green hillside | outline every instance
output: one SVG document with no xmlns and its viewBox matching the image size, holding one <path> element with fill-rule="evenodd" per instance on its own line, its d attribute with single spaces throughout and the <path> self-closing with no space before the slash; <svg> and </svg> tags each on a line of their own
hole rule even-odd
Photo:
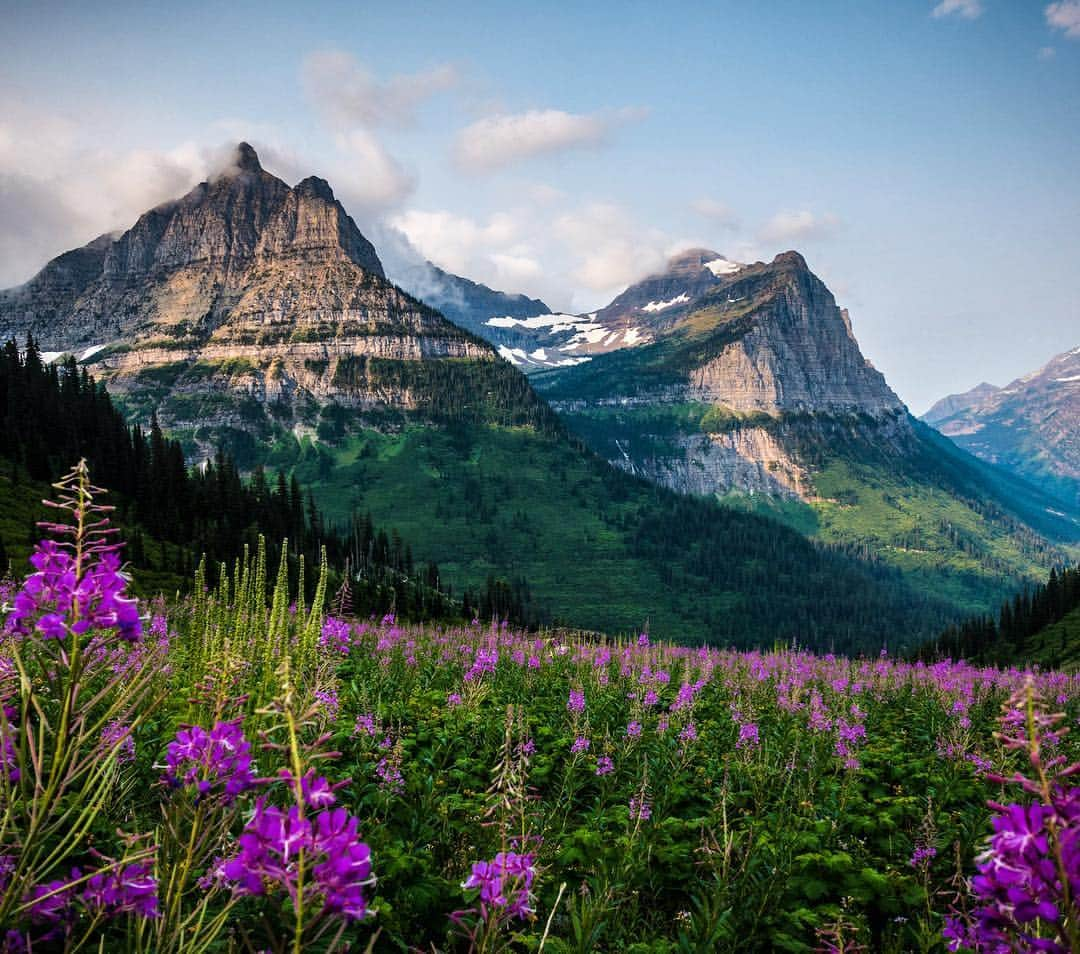
<svg viewBox="0 0 1080 954">
<path fill-rule="evenodd" d="M 604 355 L 583 367 L 533 376 L 532 381 L 548 399 L 561 401 L 562 417 L 568 428 L 606 460 L 629 462 L 637 471 L 647 470 L 650 460 L 679 460 L 683 441 L 704 435 L 729 434 L 748 427 L 768 434 L 806 468 L 811 484 L 806 501 L 760 494 L 728 493 L 720 499 L 730 507 L 773 517 L 817 540 L 879 558 L 899 570 L 912 586 L 967 613 L 985 612 L 1022 585 L 1043 579 L 1048 568 L 1077 552 L 1080 524 L 1058 501 L 1020 479 L 971 457 L 926 425 L 911 419 L 883 423 L 862 415 L 743 414 L 697 402 L 650 401 L 646 393 L 638 393 L 639 402 L 579 404 L 567 397 L 579 388 L 598 389 L 626 376 L 631 395 L 659 368 L 674 374 L 668 359 L 686 348 L 686 342 L 673 336 L 647 348 Z M 581 369 L 596 364 L 595 375 Z"/>
<path fill-rule="evenodd" d="M 558 435 L 542 435 L 530 428 L 464 425 L 436 428 L 415 423 L 394 434 L 367 429 L 351 434 L 337 446 L 283 437 L 267 455 L 266 465 L 288 467 L 332 519 L 362 510 L 411 541 L 417 560 L 437 562 L 444 582 L 457 592 L 494 576 L 522 584 L 551 620 L 609 632 L 635 632 L 648 623 L 654 632 L 682 640 L 757 645 L 793 640 L 802 644 L 853 650 L 876 648 L 883 641 L 909 643 L 955 612 L 953 607 L 909 589 L 894 571 L 815 544 L 774 520 L 675 495 L 616 470 Z"/>
</svg>

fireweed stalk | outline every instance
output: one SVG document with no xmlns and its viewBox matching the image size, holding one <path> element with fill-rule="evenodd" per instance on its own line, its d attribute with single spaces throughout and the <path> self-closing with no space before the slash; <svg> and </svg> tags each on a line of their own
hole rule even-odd
<svg viewBox="0 0 1080 954">
<path fill-rule="evenodd" d="M 104 812 L 117 779 L 118 763 L 129 754 L 133 733 L 159 708 L 164 698 L 159 645 L 144 642 L 137 604 L 125 591 L 127 583 L 108 516 L 111 509 L 96 501 L 103 491 L 91 484 L 85 461 L 55 485 L 59 500 L 45 503 L 68 519 L 40 525 L 52 537 L 41 540 L 30 559 L 34 569 L 6 607 L 0 655 L 9 659 L 15 678 L 4 680 L 0 705 L 0 751 L 4 756 L 0 779 L 0 853 L 13 860 L 0 888 L 0 923 L 21 925 L 15 932 L 25 931 L 27 919 L 44 926 L 44 934 L 71 936 L 90 921 L 88 931 L 118 915 L 156 916 L 156 904 L 128 906 L 102 902 L 127 890 L 123 872 L 135 872 L 130 880 L 146 898 L 157 888 L 143 864 L 153 853 L 129 840 L 110 869 L 120 873 L 116 888 L 105 869 L 84 876 L 89 832 Z"/>
<path fill-rule="evenodd" d="M 1061 713 L 1049 714 L 1030 678 L 1003 707 L 1002 731 L 994 734 L 1007 749 L 1026 752 L 1031 769 L 1027 775 L 1019 771 L 1009 778 L 990 775 L 990 780 L 1013 785 L 1035 800 L 1008 804 L 992 802 L 994 831 L 987 848 L 977 859 L 978 872 L 969 885 L 977 906 L 969 913 L 956 910 L 943 929 L 951 951 L 969 948 L 979 951 L 1043 951 L 1058 954 L 1080 950 L 1080 793 L 1080 788 L 1071 785 L 1071 777 L 1080 771 L 1080 763 L 1066 765 L 1063 756 L 1046 756 L 1068 732 Z"/>
</svg>

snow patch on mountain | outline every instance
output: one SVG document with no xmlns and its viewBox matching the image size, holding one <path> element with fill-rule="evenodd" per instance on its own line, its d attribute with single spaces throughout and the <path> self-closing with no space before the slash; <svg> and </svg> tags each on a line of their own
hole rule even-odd
<svg viewBox="0 0 1080 954">
<path fill-rule="evenodd" d="M 688 303 L 690 300 L 689 296 L 684 292 L 676 297 L 666 301 L 649 301 L 646 305 L 642 306 L 642 310 L 649 312 L 659 312 L 680 304 Z"/>
<path fill-rule="evenodd" d="M 736 273 L 745 266 L 738 263 L 732 262 L 722 258 L 719 258 L 702 264 L 703 266 L 711 271 L 714 276 L 719 277 Z"/>
</svg>

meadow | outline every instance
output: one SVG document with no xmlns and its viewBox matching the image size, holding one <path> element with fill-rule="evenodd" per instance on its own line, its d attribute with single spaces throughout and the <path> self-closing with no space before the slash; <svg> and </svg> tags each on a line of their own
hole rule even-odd
<svg viewBox="0 0 1080 954">
<path fill-rule="evenodd" d="M 518 632 L 494 620 L 449 626 L 350 617 L 347 592 L 332 598 L 322 583 L 290 593 L 286 560 L 277 574 L 263 545 L 232 567 L 200 567 L 192 597 L 140 603 L 127 595 L 127 580 L 100 494 L 80 467 L 57 487 L 59 504 L 23 580 L 4 583 L 0 678 L 0 947 L 4 951 L 548 951 L 552 952 L 1077 950 L 1080 804 L 1070 781 L 1078 749 L 1067 728 L 1080 716 L 1080 678 L 1064 673 L 811 654 L 789 646 L 761 652 L 675 645 L 656 632 L 608 641 L 565 630 Z"/>
</svg>

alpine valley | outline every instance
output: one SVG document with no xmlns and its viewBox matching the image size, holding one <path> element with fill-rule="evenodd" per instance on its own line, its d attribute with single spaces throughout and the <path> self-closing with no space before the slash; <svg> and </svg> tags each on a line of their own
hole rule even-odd
<svg viewBox="0 0 1080 954">
<path fill-rule="evenodd" d="M 310 490 L 326 517 L 341 524 L 364 512 L 408 541 L 417 559 L 437 565 L 451 590 L 504 580 L 537 619 L 615 633 L 649 624 L 671 638 L 749 645 L 793 640 L 823 648 L 876 651 L 886 641 L 916 644 L 964 614 L 988 611 L 1010 593 L 1068 559 L 1080 536 L 1075 509 L 1016 474 L 978 460 L 912 416 L 860 351 L 847 315 L 796 251 L 767 263 L 740 264 L 703 248 L 681 253 L 664 272 L 630 287 L 605 308 L 586 315 L 556 315 L 541 301 L 499 292 L 423 263 L 387 278 L 379 255 L 322 179 L 308 178 L 291 187 L 265 170 L 251 146 L 240 143 L 231 167 L 181 198 L 148 211 L 128 230 L 60 255 L 23 286 L 0 293 L 0 336 L 33 341 L 46 362 L 74 361 L 100 381 L 131 422 L 157 422 L 195 464 L 225 450 L 244 472 L 276 467 Z"/>
</svg>

